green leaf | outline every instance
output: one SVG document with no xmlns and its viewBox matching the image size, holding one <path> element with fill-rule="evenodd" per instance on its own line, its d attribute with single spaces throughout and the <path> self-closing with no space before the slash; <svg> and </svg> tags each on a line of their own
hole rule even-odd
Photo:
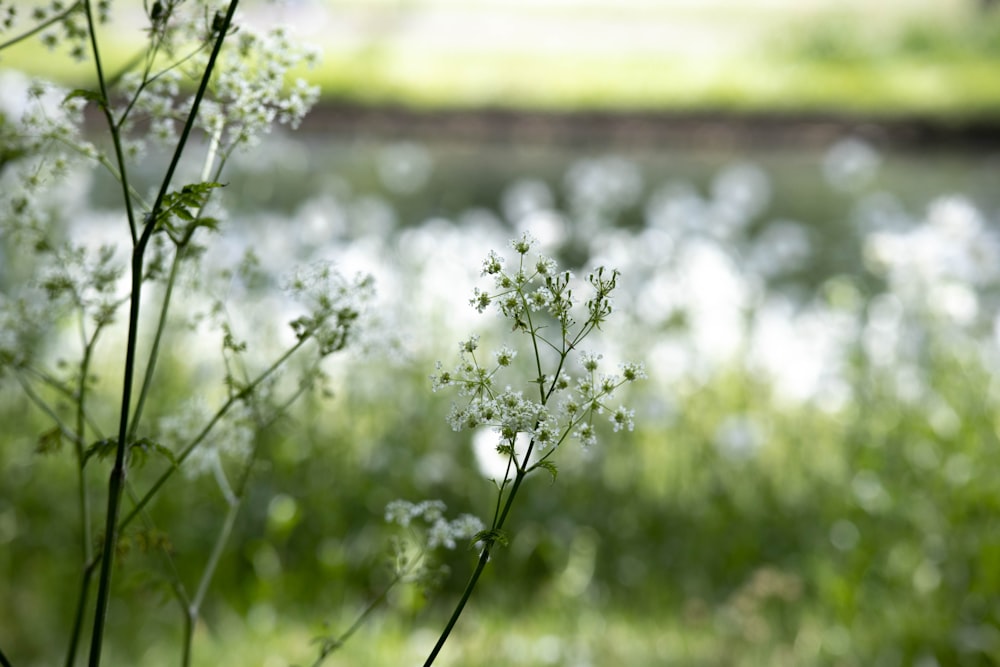
<svg viewBox="0 0 1000 667">
<path fill-rule="evenodd" d="M 206 227 L 214 230 L 218 228 L 219 222 L 217 218 L 206 218 L 200 221 L 196 216 L 207 202 L 208 198 L 213 190 L 225 186 L 217 182 L 202 182 L 184 185 L 179 191 L 172 191 L 164 196 L 156 221 L 158 227 L 166 230 L 172 234 L 178 232 L 171 219 L 176 218 L 184 222 Z"/>
<path fill-rule="evenodd" d="M 63 436 L 62 431 L 59 427 L 55 427 L 39 436 L 36 446 L 36 453 L 43 454 L 50 454 L 59 452 L 63 444 Z"/>
<path fill-rule="evenodd" d="M 554 483 L 557 477 L 558 471 L 557 466 L 552 462 L 547 460 L 545 461 L 541 461 L 532 466 L 532 470 L 539 468 L 547 470 L 550 474 L 552 478 L 552 482 Z"/>
<path fill-rule="evenodd" d="M 97 91 L 85 89 L 76 89 L 67 94 L 62 103 L 64 103 L 76 98 L 82 98 L 87 101 L 92 102 L 103 108 L 105 105 L 104 97 Z"/>
<path fill-rule="evenodd" d="M 509 538 L 506 532 L 500 529 L 491 529 L 478 532 L 472 539 L 470 547 L 480 542 L 484 543 L 487 547 L 491 547 L 495 544 L 499 544 L 504 547 L 509 546 Z"/>
<path fill-rule="evenodd" d="M 220 226 L 221 222 L 218 218 L 210 217 L 202 217 L 197 221 L 199 227 L 207 228 L 212 231 L 218 231 Z"/>
<path fill-rule="evenodd" d="M 117 438 L 107 438 L 97 441 L 88 447 L 84 454 L 83 461 L 84 466 L 88 462 L 90 458 L 96 455 L 100 459 L 105 459 L 115 453 L 117 445 Z"/>
<path fill-rule="evenodd" d="M 176 455 L 167 447 L 147 437 L 144 437 L 130 443 L 130 451 L 135 461 L 135 466 L 140 466 L 144 464 L 150 454 L 157 454 L 168 460 L 173 467 L 177 465 Z"/>
</svg>

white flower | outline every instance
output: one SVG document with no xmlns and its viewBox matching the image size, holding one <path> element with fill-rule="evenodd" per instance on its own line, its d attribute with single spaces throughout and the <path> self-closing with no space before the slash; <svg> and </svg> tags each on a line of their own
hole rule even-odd
<svg viewBox="0 0 1000 667">
<path fill-rule="evenodd" d="M 358 275 L 350 282 L 336 271 L 329 262 L 316 262 L 298 270 L 284 281 L 284 287 L 293 297 L 307 307 L 308 313 L 290 322 L 299 340 L 310 338 L 318 342 L 320 354 L 324 356 L 340 350 L 356 337 L 359 326 L 366 324 L 363 320 L 374 297 L 374 281 L 370 275 Z"/>
<path fill-rule="evenodd" d="M 585 351 L 580 353 L 580 361 L 584 369 L 590 372 L 594 372 L 598 368 L 599 362 L 603 355 Z"/>
<path fill-rule="evenodd" d="M 405 528 L 410 527 L 417 518 L 430 526 L 427 531 L 427 548 L 432 550 L 442 546 L 448 549 L 454 549 L 457 540 L 470 539 L 483 529 L 483 524 L 478 518 L 468 514 L 463 514 L 449 522 L 445 517 L 446 506 L 441 500 L 426 500 L 416 504 L 403 500 L 394 500 L 387 505 L 385 511 L 385 520 Z"/>
<path fill-rule="evenodd" d="M 630 431 L 634 430 L 634 410 L 625 408 L 624 406 L 620 406 L 610 415 L 609 419 L 613 426 L 613 430 L 617 432 L 623 429 Z"/>
<path fill-rule="evenodd" d="M 191 477 L 214 471 L 214 467 L 223 456 L 242 459 L 250 454 L 256 431 L 251 410 L 246 404 L 241 402 L 232 406 L 220 420 L 212 424 L 215 413 L 203 399 L 194 398 L 188 400 L 173 414 L 161 419 L 159 423 L 159 438 L 162 444 L 178 454 L 197 442 L 182 465 L 185 474 Z"/>
<path fill-rule="evenodd" d="M 505 345 L 498 350 L 494 352 L 497 365 L 503 367 L 510 366 L 517 354 L 517 352 L 509 347 Z"/>
</svg>

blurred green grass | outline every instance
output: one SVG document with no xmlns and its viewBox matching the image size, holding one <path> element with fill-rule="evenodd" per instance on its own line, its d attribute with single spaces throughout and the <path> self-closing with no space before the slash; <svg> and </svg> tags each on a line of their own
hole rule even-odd
<svg viewBox="0 0 1000 667">
<path fill-rule="evenodd" d="M 498 107 L 567 110 L 610 109 L 809 113 L 817 111 L 869 115 L 928 115 L 955 118 L 994 116 L 1000 109 L 1000 20 L 997 13 L 975 14 L 971 2 L 919 6 L 908 12 L 904 2 L 874 8 L 817 4 L 784 12 L 717 2 L 698 9 L 687 6 L 672 9 L 629 6 L 616 13 L 604 5 L 584 7 L 580 14 L 568 6 L 514 7 L 509 12 L 526 20 L 541 16 L 555 26 L 565 24 L 566 50 L 551 50 L 529 41 L 472 48 L 445 35 L 434 43 L 431 29 L 417 39 L 393 31 L 436 11 L 459 11 L 447 3 L 427 2 L 391 4 L 364 2 L 341 6 L 327 21 L 391 26 L 353 37 L 319 40 L 326 54 L 318 70 L 301 74 L 321 86 L 324 99 L 330 102 L 434 108 Z M 663 24 L 666 42 L 684 35 L 691 43 L 661 49 L 632 48 L 620 34 L 621 48 L 586 43 L 587 37 L 572 38 L 577 23 L 586 20 L 640 26 L 649 21 Z M 56 78 L 75 86 L 88 85 L 89 68 L 52 55 L 35 40 L 4 52 L 0 65 Z M 126 39 L 107 40 L 110 69 L 127 59 L 132 47 Z M 477 30 L 478 12 L 497 12 L 488 2 L 469 8 L 468 30 Z"/>
<path fill-rule="evenodd" d="M 782 403 L 759 381 L 741 372 L 725 373 L 700 386 L 677 387 L 677 412 L 646 415 L 634 436 L 605 444 L 588 456 L 568 449 L 561 458 L 558 482 L 532 478 L 512 521 L 512 545 L 498 553 L 441 664 L 490 666 L 512 664 L 866 665 L 895 657 L 906 665 L 933 654 L 940 664 L 983 665 L 1000 658 L 1000 642 L 991 634 L 1000 567 L 1000 492 L 991 475 L 996 463 L 996 422 L 981 398 L 993 380 L 942 351 L 930 361 L 932 388 L 941 399 L 964 410 L 960 430 L 937 436 L 925 407 L 901 403 L 887 386 L 867 381 L 857 386 L 859 400 L 838 413 Z M 426 394 L 420 363 L 405 373 L 369 363 L 341 370 L 346 379 L 366 372 L 371 382 L 328 402 L 308 404 L 267 437 L 266 457 L 213 587 L 196 648 L 197 665 L 305 663 L 324 618 L 343 629 L 386 579 L 379 556 L 386 535 L 380 510 L 391 497 L 443 497 L 454 511 L 484 511 L 468 499 L 486 499 L 488 486 L 475 471 L 465 437 L 442 428 L 450 399 Z M 75 579 L 72 558 L 63 557 L 74 524 L 69 460 L 31 457 L 31 424 L 11 420 L 19 401 L 4 399 L 5 417 L 26 430 L 0 454 L 8 494 L 20 533 L 0 554 L 0 596 L 18 603 L 0 614 L 2 626 L 19 628 L 15 650 L 44 663 L 68 619 L 68 598 L 57 593 Z M 418 664 L 468 574 L 473 555 L 461 548 L 447 560 L 453 572 L 429 601 L 413 588 L 399 589 L 376 621 L 327 664 L 364 666 Z M 122 559 L 113 646 L 122 664 L 172 664 L 177 615 L 158 555 L 133 550 Z M 169 526 L 180 576 L 194 578 L 224 507 L 210 481 L 169 488 L 151 514 L 158 525 Z M 754 456 L 731 455 L 718 446 L 718 425 L 736 414 L 766 426 L 768 440 Z M 277 494 L 297 501 L 294 523 L 275 522 L 270 509 Z M 661 388 L 647 387 L 632 403 L 654 405 Z M 142 487 L 155 468 L 134 470 L 134 483 Z M 384 381 L 392 377 L 392 407 L 386 406 Z M 29 560 L 33 571 L 14 575 Z"/>
</svg>

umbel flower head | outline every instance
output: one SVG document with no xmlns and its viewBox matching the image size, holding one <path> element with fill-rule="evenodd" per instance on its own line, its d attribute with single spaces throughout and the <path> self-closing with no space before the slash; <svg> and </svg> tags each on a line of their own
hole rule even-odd
<svg viewBox="0 0 1000 667">
<path fill-rule="evenodd" d="M 317 342 L 321 357 L 343 349 L 357 335 L 359 322 L 374 297 L 374 279 L 369 275 L 358 275 L 352 280 L 346 279 L 327 262 L 317 262 L 297 270 L 284 281 L 285 290 L 306 308 L 308 312 L 289 323 L 300 341 L 311 339 Z"/>
<path fill-rule="evenodd" d="M 602 355 L 579 350 L 580 343 L 604 322 L 612 311 L 612 295 L 617 283 L 618 271 L 597 268 L 580 284 L 569 271 L 561 271 L 553 258 L 533 254 L 534 240 L 528 233 L 510 242 L 516 257 L 510 264 L 499 252 L 491 251 L 483 262 L 482 275 L 491 278 L 492 289 L 475 288 L 470 304 L 482 313 L 491 308 L 512 324 L 511 331 L 528 337 L 533 355 L 518 355 L 516 347 L 504 344 L 490 353 L 482 353 L 478 335 L 459 342 L 459 361 L 448 371 L 440 361 L 431 380 L 434 391 L 453 386 L 465 400 L 453 406 L 447 421 L 455 431 L 490 426 L 498 437 L 497 452 L 507 456 L 522 475 L 540 466 L 552 470 L 547 458 L 569 437 L 589 447 L 597 442 L 596 416 L 605 414 L 614 432 L 634 429 L 634 411 L 622 405 L 610 406 L 619 387 L 646 377 L 642 364 L 624 363 L 617 373 L 601 372 Z M 527 387 L 517 388 L 508 383 L 509 376 L 528 375 Z M 515 444 L 527 442 L 527 451 L 516 451 Z M 585 295 L 581 304 L 577 299 L 579 292 Z"/>
</svg>

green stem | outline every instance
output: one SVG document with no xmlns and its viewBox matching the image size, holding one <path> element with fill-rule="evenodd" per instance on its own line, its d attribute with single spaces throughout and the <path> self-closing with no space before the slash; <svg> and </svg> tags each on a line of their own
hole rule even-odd
<svg viewBox="0 0 1000 667">
<path fill-rule="evenodd" d="M 86 343 L 80 366 L 80 375 L 77 393 L 76 436 L 76 448 L 81 530 L 81 548 L 84 567 L 82 575 L 78 603 L 76 609 L 65 663 L 66 667 L 73 667 L 82 632 L 83 621 L 93 573 L 93 542 L 90 517 L 91 509 L 85 470 L 86 458 L 86 415 L 87 379 L 94 348 L 102 328 L 98 325 L 93 334 Z"/>
<path fill-rule="evenodd" d="M 179 267 L 184 258 L 184 253 L 197 227 L 194 223 L 187 228 L 183 238 L 178 242 L 168 278 L 154 338 L 150 351 L 145 372 L 134 413 L 131 422 L 129 439 L 134 438 L 139 425 L 147 396 L 150 389 L 158 358 L 161 341 L 165 329 L 173 292 L 176 282 Z M 208 202 L 200 207 L 195 219 L 200 219 Z M 221 163 L 213 178 L 217 181 L 221 176 L 222 166 Z M 207 173 L 202 179 L 207 180 Z"/>
<path fill-rule="evenodd" d="M 251 394 L 256 388 L 261 383 L 287 361 L 289 357 L 301 347 L 308 339 L 300 340 L 251 383 L 241 391 L 231 396 L 219 409 L 209 422 L 195 438 L 179 454 L 176 461 L 176 465 L 170 467 L 162 474 L 133 508 L 120 522 L 117 529 L 122 530 L 131 523 L 163 485 L 171 478 L 174 473 L 192 452 L 204 439 L 216 424 L 236 402 Z"/>
<path fill-rule="evenodd" d="M 112 114 L 107 82 L 105 77 L 97 38 L 96 27 L 90 0 L 84 0 L 83 4 L 87 20 L 89 34 L 101 98 L 99 105 L 104 115 L 111 134 L 112 141 L 115 151 L 123 194 L 123 199 L 133 241 L 136 242 L 137 230 L 123 147 L 120 132 Z"/>
<path fill-rule="evenodd" d="M 369 603 L 345 632 L 335 639 L 324 639 L 324 643 L 316 660 L 311 667 L 320 667 L 327 657 L 344 644 L 364 623 L 373 611 L 384 602 L 390 592 L 415 566 L 419 559 L 414 559 L 414 564 L 404 572 L 397 573 L 381 592 L 373 599 Z"/>
<path fill-rule="evenodd" d="M 128 439 L 134 439 L 139 425 L 148 393 L 151 386 L 163 333 L 165 329 L 169 307 L 178 271 L 182 258 L 184 248 L 179 246 L 172 262 L 158 320 L 157 327 L 151 347 L 145 372 L 132 418 Z"/>
<path fill-rule="evenodd" d="M 71 632 L 69 645 L 65 662 L 65 667 L 73 667 L 76 660 L 76 653 L 79 647 L 79 641 L 82 634 L 83 624 L 93 576 L 99 561 L 91 560 L 85 567 L 83 571 L 77 605 Z"/>
<path fill-rule="evenodd" d="M 234 497 L 227 500 L 229 507 L 221 529 L 217 537 L 208 561 L 203 572 L 194 597 L 185 608 L 185 629 L 183 641 L 182 663 L 183 667 L 188 667 L 191 663 L 194 627 L 200 613 L 200 609 L 212 579 L 215 573 L 233 529 L 243 499 Z"/>
<path fill-rule="evenodd" d="M 75 401 L 76 399 L 74 392 L 65 386 L 55 378 L 41 370 L 28 366 L 24 366 L 21 370 L 34 376 L 37 380 L 71 400 Z M 89 414 L 85 414 L 85 418 L 86 422 L 90 429 L 100 438 L 100 428 Z M 57 415 L 39 398 L 37 402 L 46 413 L 58 423 L 60 423 Z M 75 437 L 74 433 L 66 427 L 63 430 L 64 435 L 71 439 Z M 25 385 L 24 379 L 18 376 L 23 388 Z M 31 392 L 30 387 L 25 387 L 26 393 Z"/>
<path fill-rule="evenodd" d="M 110 475 L 103 550 L 89 660 L 90 667 L 99 667 L 110 593 L 111 571 L 118 534 L 121 499 L 127 471 L 127 441 L 133 377 L 135 369 L 144 252 L 155 229 L 155 221 L 196 118 L 199 107 L 214 69 L 215 62 L 234 15 L 239 0 L 231 0 L 230 4 L 212 51 L 186 123 L 154 204 L 141 235 L 133 248 L 130 312 L 117 447 L 114 466 Z M 106 113 L 113 135 L 117 137 L 108 107 L 107 91 L 100 63 L 96 34 L 90 3 L 85 3 L 93 52 Z M 127 183 L 123 183 L 126 205 L 134 239 L 136 230 Z M 123 158 L 119 157 L 123 178 L 125 173 Z M 116 150 L 120 151 L 120 142 L 116 141 Z"/>
<path fill-rule="evenodd" d="M 22 375 L 19 372 L 16 376 L 26 396 L 56 424 L 62 435 L 75 442 L 75 434 L 69 427 L 65 425 L 52 407 L 36 392 Z"/>
<path fill-rule="evenodd" d="M 78 388 L 76 423 L 76 450 L 78 466 L 78 476 L 81 510 L 82 538 L 82 552 L 85 564 L 92 559 L 92 540 L 90 524 L 90 504 L 85 474 L 86 411 L 87 387 L 87 379 L 94 348 L 102 328 L 98 326 L 85 347 L 84 354 L 80 367 L 80 376 Z"/>
<path fill-rule="evenodd" d="M 376 597 L 372 599 L 347 630 L 338 637 L 325 637 L 322 641 L 322 646 L 316 660 L 311 667 L 320 667 L 327 657 L 345 644 L 348 640 L 364 623 L 373 611 L 386 600 L 389 593 L 396 585 L 415 570 L 423 561 L 426 553 L 422 548 L 416 556 L 409 560 L 408 564 L 402 571 L 398 571 L 389 582 Z"/>
<path fill-rule="evenodd" d="M 480 577 L 490 557 L 492 543 L 487 543 L 483 548 L 476 566 L 458 603 L 442 633 L 423 666 L 430 667 L 444 645 L 462 613 L 475 588 Z M 501 514 L 493 526 L 493 530 L 499 530 L 503 527 L 519 488 L 526 474 L 519 469 Z M 530 454 L 531 444 L 525 458 L 525 463 Z"/>
<path fill-rule="evenodd" d="M 191 662 L 194 629 L 201 607 L 233 529 L 244 498 L 252 469 L 259 454 L 261 440 L 260 435 L 304 393 L 305 387 L 299 387 L 286 402 L 279 407 L 269 419 L 258 422 L 257 437 L 254 447 L 247 459 L 242 474 L 237 483 L 235 491 L 230 487 L 220 463 L 216 471 L 218 481 L 228 507 L 228 511 L 200 580 L 194 598 L 189 601 L 176 574 L 179 597 L 183 606 L 185 621 L 182 655 L 182 666 L 188 667 Z"/>
</svg>

